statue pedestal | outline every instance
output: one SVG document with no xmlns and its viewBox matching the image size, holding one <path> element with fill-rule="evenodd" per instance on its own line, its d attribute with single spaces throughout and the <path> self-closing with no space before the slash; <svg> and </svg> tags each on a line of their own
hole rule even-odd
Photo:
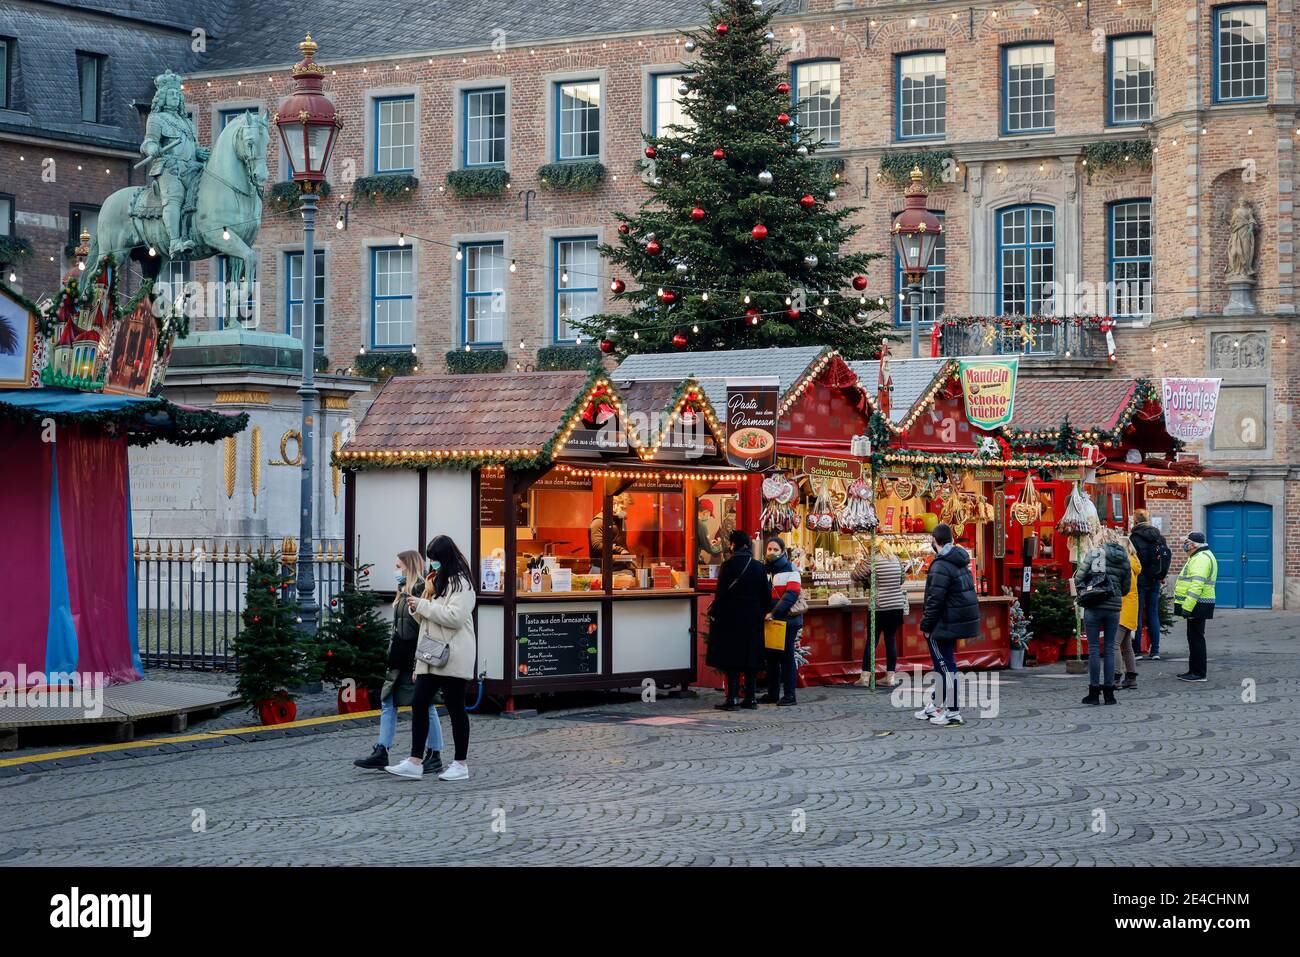
<svg viewBox="0 0 1300 957">
<path fill-rule="evenodd" d="M 225 412 L 249 414 L 249 427 L 225 442 L 181 448 L 160 443 L 130 451 L 133 534 L 138 538 L 190 539 L 217 544 L 274 541 L 299 534 L 301 396 L 301 342 L 287 335 L 235 328 L 194 334 L 175 343 L 162 394 L 172 402 Z M 355 428 L 363 409 L 348 409 L 353 397 L 366 398 L 373 380 L 318 374 L 319 406 L 316 419 L 314 475 L 316 538 L 337 541 L 344 535 L 341 478 L 330 465 L 331 451 Z"/>
<path fill-rule="evenodd" d="M 1256 282 L 1252 279 L 1239 278 L 1226 280 L 1231 294 L 1222 314 L 1226 316 L 1251 315 L 1259 311 L 1253 299 L 1253 290 Z"/>
</svg>

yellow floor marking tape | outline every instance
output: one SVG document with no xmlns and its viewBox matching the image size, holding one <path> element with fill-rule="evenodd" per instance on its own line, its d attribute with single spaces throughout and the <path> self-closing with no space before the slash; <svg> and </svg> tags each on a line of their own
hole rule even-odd
<svg viewBox="0 0 1300 957">
<path fill-rule="evenodd" d="M 0 768 L 88 755 L 140 748 L 149 748 L 163 745 L 215 739 L 221 737 L 262 731 L 315 726 L 358 719 L 377 717 L 381 712 L 377 710 L 341 715 L 328 715 L 275 725 L 268 725 L 219 730 L 161 738 L 154 738 L 117 744 L 109 744 L 0 760 Z M 399 707 L 399 712 L 410 712 L 410 706 Z"/>
</svg>

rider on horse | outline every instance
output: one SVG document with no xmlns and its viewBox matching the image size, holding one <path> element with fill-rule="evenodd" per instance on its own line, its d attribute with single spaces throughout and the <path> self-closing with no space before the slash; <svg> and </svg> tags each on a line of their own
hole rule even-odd
<svg viewBox="0 0 1300 957">
<path fill-rule="evenodd" d="M 155 78 L 156 92 L 146 127 L 146 136 L 141 145 L 141 153 L 151 160 L 147 172 L 155 180 L 155 187 L 163 205 L 163 217 L 170 240 L 169 258 L 176 258 L 194 249 L 194 244 L 182 227 L 194 210 L 194 192 L 210 151 L 199 145 L 194 123 L 186 114 L 184 97 L 180 78 L 170 70 Z"/>
</svg>

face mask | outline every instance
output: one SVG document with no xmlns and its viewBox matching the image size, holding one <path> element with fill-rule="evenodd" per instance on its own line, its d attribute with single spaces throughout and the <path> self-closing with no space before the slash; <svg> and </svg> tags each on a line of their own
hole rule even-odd
<svg viewBox="0 0 1300 957">
<path fill-rule="evenodd" d="M 399 571 L 394 571 L 394 578 L 396 583 L 400 588 L 405 582 L 405 577 L 403 572 Z"/>
<path fill-rule="evenodd" d="M 435 573 L 440 570 L 442 564 L 438 561 L 430 561 L 429 566 L 430 571 Z"/>
</svg>

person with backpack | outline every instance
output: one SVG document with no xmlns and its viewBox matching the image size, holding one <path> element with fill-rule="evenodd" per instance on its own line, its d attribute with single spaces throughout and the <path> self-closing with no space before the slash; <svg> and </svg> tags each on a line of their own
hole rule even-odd
<svg viewBox="0 0 1300 957">
<path fill-rule="evenodd" d="M 1213 617 L 1216 600 L 1215 588 L 1218 570 L 1217 559 L 1209 548 L 1204 533 L 1191 531 L 1184 542 L 1183 548 L 1188 557 L 1176 580 L 1174 593 L 1175 613 L 1187 619 L 1187 639 L 1189 651 L 1189 672 L 1176 676 L 1181 680 L 1193 682 L 1207 682 L 1207 655 L 1205 635 L 1205 621 Z"/>
<path fill-rule="evenodd" d="M 726 674 L 727 686 L 724 701 L 714 707 L 720 710 L 732 711 L 738 708 L 757 709 L 756 690 L 757 672 L 764 662 L 763 624 L 769 603 L 768 582 L 761 563 L 753 557 L 751 539 L 746 532 L 736 529 L 729 534 L 728 542 L 732 555 L 721 565 L 714 599 L 707 612 L 709 627 L 706 656 L 706 665 Z"/>
<path fill-rule="evenodd" d="M 942 694 L 915 713 L 915 717 L 939 726 L 961 726 L 965 723 L 960 712 L 958 696 L 958 674 L 955 652 L 956 641 L 978 637 L 980 630 L 980 610 L 968 552 L 956 543 L 950 526 L 941 522 L 933 529 L 931 545 L 936 553 L 927 572 L 920 629 L 927 642 L 935 670 L 940 677 Z"/>
<path fill-rule="evenodd" d="M 1148 651 L 1139 657 L 1144 660 L 1160 660 L 1159 648 L 1161 631 L 1160 614 L 1161 592 L 1172 562 L 1172 551 L 1160 531 L 1151 521 L 1149 511 L 1144 508 L 1135 510 L 1130 538 L 1142 569 L 1138 579 L 1138 595 L 1137 627 L 1133 637 L 1135 650 L 1142 650 L 1142 631 L 1145 624 L 1148 635 Z"/>
<path fill-rule="evenodd" d="M 1104 528 L 1094 539 L 1094 544 L 1083 556 L 1074 575 L 1077 602 L 1083 608 L 1083 626 L 1089 649 L 1089 692 L 1080 703 L 1094 705 L 1100 704 L 1102 695 L 1106 705 L 1115 705 L 1115 642 L 1120 620 L 1123 598 L 1130 590 L 1132 568 L 1126 550 L 1119 545 L 1114 529 Z"/>
</svg>

